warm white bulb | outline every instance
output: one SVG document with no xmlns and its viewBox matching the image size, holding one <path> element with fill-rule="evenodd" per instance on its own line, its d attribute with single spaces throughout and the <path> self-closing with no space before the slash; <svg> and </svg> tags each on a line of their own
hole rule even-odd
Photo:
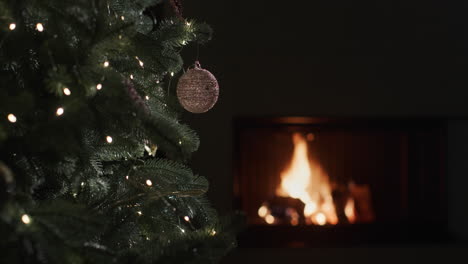
<svg viewBox="0 0 468 264">
<path fill-rule="evenodd" d="M 122 39 L 122 35 L 119 35 L 119 39 Z"/>
<path fill-rule="evenodd" d="M 137 214 L 141 216 L 142 214 L 142 212 L 141 211 L 137 211 Z"/>
<path fill-rule="evenodd" d="M 13 114 L 9 114 L 7 117 L 7 118 L 11 123 L 15 123 L 17 120 L 16 116 Z"/>
<path fill-rule="evenodd" d="M 14 30 L 16 29 L 16 24 L 15 23 L 11 23 L 9 26 L 9 29 L 13 31 Z"/>
<path fill-rule="evenodd" d="M 130 77 L 133 81 L 134 77 L 131 73 Z"/>
<path fill-rule="evenodd" d="M 142 67 L 144 67 L 144 63 L 140 60 L 139 61 L 139 65 Z"/>
<path fill-rule="evenodd" d="M 86 184 L 83 182 L 81 182 L 81 186 L 84 186 Z"/>
<path fill-rule="evenodd" d="M 106 140 L 109 144 L 113 142 L 113 138 L 111 136 L 107 136 L 106 139 Z"/>
<path fill-rule="evenodd" d="M 182 141 L 180 139 L 178 143 L 180 144 L 178 145 L 182 145 Z"/>
<path fill-rule="evenodd" d="M 105 61 L 103 64 L 105 68 L 109 67 L 109 65 L 110 65 L 108 61 Z"/>
<path fill-rule="evenodd" d="M 29 215 L 25 214 L 23 214 L 21 218 L 22 222 L 25 224 L 29 224 L 31 223 L 31 219 L 30 219 Z"/>
<path fill-rule="evenodd" d="M 174 72 L 171 72 L 171 76 L 174 76 Z"/>
<path fill-rule="evenodd" d="M 129 178 L 128 174 L 125 178 L 126 178 L 127 181 Z"/>
<path fill-rule="evenodd" d="M 149 96 L 145 96 L 145 99 L 148 100 L 150 99 Z"/>
<path fill-rule="evenodd" d="M 217 232 L 213 229 L 211 232 L 212 237 L 213 236 L 216 235 Z"/>
<path fill-rule="evenodd" d="M 71 90 L 68 88 L 64 88 L 63 91 L 63 93 L 67 96 L 71 95 Z"/>
<path fill-rule="evenodd" d="M 148 179 L 146 182 L 146 183 L 148 186 L 152 186 L 152 181 Z"/>
<path fill-rule="evenodd" d="M 189 220 L 191 219 L 187 216 L 184 216 L 184 220 L 187 222 L 191 221 Z"/>
<path fill-rule="evenodd" d="M 191 23 L 190 22 L 186 22 L 187 27 L 188 26 L 191 26 Z"/>
<path fill-rule="evenodd" d="M 44 27 L 42 23 L 37 23 L 36 26 L 36 30 L 40 32 L 43 32 L 44 31 Z"/>
<path fill-rule="evenodd" d="M 182 42 L 182 45 L 186 45 L 187 43 L 184 39 Z"/>
<path fill-rule="evenodd" d="M 56 115 L 59 116 L 63 115 L 64 113 L 64 109 L 61 107 L 56 110 Z"/>
<path fill-rule="evenodd" d="M 97 90 L 101 90 L 103 86 L 101 85 L 103 84 L 97 84 L 96 87 Z"/>
<path fill-rule="evenodd" d="M 121 16 L 121 20 L 124 21 L 125 19 L 125 17 L 123 16 Z"/>
</svg>

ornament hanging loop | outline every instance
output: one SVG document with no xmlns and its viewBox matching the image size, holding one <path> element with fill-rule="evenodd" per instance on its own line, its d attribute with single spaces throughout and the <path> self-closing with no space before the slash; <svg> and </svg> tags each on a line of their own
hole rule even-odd
<svg viewBox="0 0 468 264">
<path fill-rule="evenodd" d="M 197 61 L 199 60 L 195 61 L 194 66 L 194 68 L 201 68 L 201 65 L 199 61 Z"/>
</svg>

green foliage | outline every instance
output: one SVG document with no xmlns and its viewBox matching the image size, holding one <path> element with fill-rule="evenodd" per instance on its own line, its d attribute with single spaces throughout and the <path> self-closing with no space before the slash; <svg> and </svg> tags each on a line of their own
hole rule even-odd
<svg viewBox="0 0 468 264">
<path fill-rule="evenodd" d="M 171 78 L 183 68 L 180 50 L 191 43 L 203 44 L 211 39 L 211 28 L 205 24 L 169 17 L 155 25 L 149 8 L 162 8 L 163 0 L 28 0 L 0 0 L 0 222 L 2 261 L 9 263 L 209 263 L 218 261 L 234 244 L 230 225 L 221 223 L 204 196 L 208 188 L 208 180 L 195 174 L 184 164 L 200 144 L 195 132 L 180 122 L 180 106 L 174 103 L 174 92 L 170 93 Z M 148 152 L 149 146 L 157 146 L 156 156 Z"/>
</svg>

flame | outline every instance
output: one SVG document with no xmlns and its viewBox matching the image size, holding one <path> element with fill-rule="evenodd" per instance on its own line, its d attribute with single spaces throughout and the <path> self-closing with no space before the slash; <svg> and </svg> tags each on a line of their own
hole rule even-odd
<svg viewBox="0 0 468 264">
<path fill-rule="evenodd" d="M 356 221 L 355 204 L 354 199 L 350 198 L 349 198 L 345 206 L 345 207 L 344 211 L 347 218 L 350 224 L 351 223 L 355 223 Z"/>
<path fill-rule="evenodd" d="M 281 173 L 281 183 L 276 192 L 278 196 L 300 199 L 305 205 L 303 213 L 306 219 L 306 223 L 320 225 L 330 224 L 334 225 L 338 223 L 338 219 L 335 208 L 332 195 L 332 189 L 327 175 L 323 171 L 320 165 L 313 162 L 309 161 L 307 142 L 305 138 L 300 133 L 295 133 L 293 136 L 294 149 L 292 159 L 288 168 Z"/>
</svg>

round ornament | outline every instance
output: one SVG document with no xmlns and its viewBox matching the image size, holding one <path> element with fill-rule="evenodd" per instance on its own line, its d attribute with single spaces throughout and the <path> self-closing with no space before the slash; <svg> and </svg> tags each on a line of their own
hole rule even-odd
<svg viewBox="0 0 468 264">
<path fill-rule="evenodd" d="M 188 111 L 194 113 L 204 113 L 211 109 L 217 102 L 219 94 L 219 86 L 215 76 L 205 69 L 202 69 L 198 61 L 197 61 L 194 68 L 189 69 L 179 80 L 177 87 L 177 96 L 182 106 Z"/>
</svg>

